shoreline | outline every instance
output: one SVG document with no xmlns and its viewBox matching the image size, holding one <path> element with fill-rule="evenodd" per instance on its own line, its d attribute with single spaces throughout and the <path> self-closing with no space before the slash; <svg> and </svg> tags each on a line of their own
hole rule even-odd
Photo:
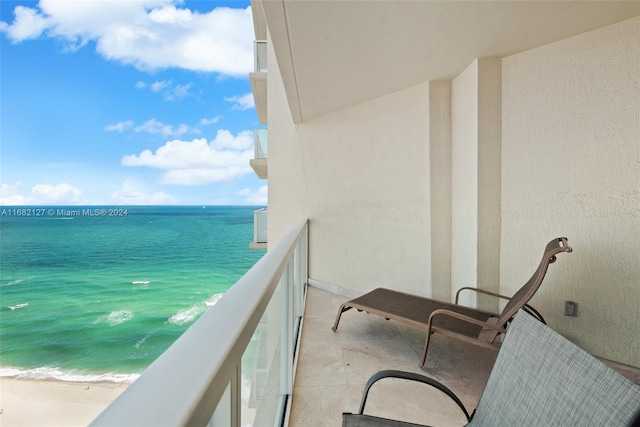
<svg viewBox="0 0 640 427">
<path fill-rule="evenodd" d="M 25 379 L 13 377 L 0 377 L 0 423 L 3 427 L 22 426 L 85 426 L 89 424 L 131 384 L 129 383 L 103 382 L 75 382 L 50 379 Z"/>
</svg>

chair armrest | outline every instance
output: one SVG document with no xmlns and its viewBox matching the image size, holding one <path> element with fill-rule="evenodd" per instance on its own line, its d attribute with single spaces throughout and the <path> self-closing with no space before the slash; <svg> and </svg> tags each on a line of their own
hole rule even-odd
<svg viewBox="0 0 640 427">
<path fill-rule="evenodd" d="M 469 422 L 470 418 L 470 415 L 458 397 L 449 389 L 441 383 L 431 378 L 418 374 L 410 372 L 393 370 L 383 370 L 371 376 L 365 386 L 361 403 L 359 410 L 359 415 L 363 414 L 369 390 L 373 384 L 382 379 L 387 378 L 395 378 L 419 382 L 437 389 L 449 396 L 461 409 Z"/>
<path fill-rule="evenodd" d="M 469 290 L 488 295 L 509 300 L 512 298 L 507 296 L 506 296 L 485 290 L 472 287 L 464 287 L 459 289 L 456 293 L 455 302 L 455 304 L 458 304 L 459 296 L 460 292 L 464 290 Z"/>
<path fill-rule="evenodd" d="M 546 322 L 542 315 L 533 307 L 528 304 L 526 304 L 521 308 L 530 315 L 535 318 L 542 323 L 546 325 Z"/>
<path fill-rule="evenodd" d="M 462 290 L 470 290 L 479 293 L 497 297 L 508 300 L 512 298 L 507 296 L 476 288 L 470 287 L 464 287 L 459 289 L 456 293 L 455 304 L 458 305 L 459 296 Z M 528 304 L 524 304 L 523 308 L 526 312 L 544 324 L 546 324 L 546 322 L 542 315 L 533 307 Z M 499 317 L 497 314 L 494 316 Z"/>
<path fill-rule="evenodd" d="M 475 324 L 482 327 L 502 333 L 506 333 L 506 329 L 500 327 L 496 325 L 473 318 L 447 309 L 438 309 L 433 311 L 429 317 L 428 324 L 428 331 L 431 332 L 433 318 L 438 315 L 444 315 L 456 318 L 460 320 Z"/>
</svg>

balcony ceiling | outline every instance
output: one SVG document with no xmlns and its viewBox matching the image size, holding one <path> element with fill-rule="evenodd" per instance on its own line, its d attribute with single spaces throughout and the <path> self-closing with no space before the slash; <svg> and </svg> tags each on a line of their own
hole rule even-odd
<svg viewBox="0 0 640 427">
<path fill-rule="evenodd" d="M 288 100 L 295 122 L 304 121 L 429 80 L 451 79 L 477 58 L 507 56 L 640 15 L 640 1 L 378 1 L 262 0 L 262 6 L 286 89 Z"/>
</svg>

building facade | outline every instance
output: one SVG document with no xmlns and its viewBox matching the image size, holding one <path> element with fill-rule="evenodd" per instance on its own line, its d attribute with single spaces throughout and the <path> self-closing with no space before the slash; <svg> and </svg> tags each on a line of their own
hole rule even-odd
<svg viewBox="0 0 640 427">
<path fill-rule="evenodd" d="M 447 300 L 462 286 L 475 286 L 510 296 L 533 274 L 548 240 L 566 235 L 575 251 L 554 263 L 532 303 L 556 330 L 597 356 L 640 367 L 640 82 L 640 2 L 346 2 L 284 1 L 252 1 L 257 40 L 267 40 L 266 104 L 269 139 L 268 166 L 268 233 L 270 246 L 302 218 L 309 218 L 309 283 L 353 296 L 380 286 Z M 564 317 L 564 301 L 577 302 L 577 317 Z M 499 310 L 488 302 L 468 300 L 468 304 Z"/>
</svg>

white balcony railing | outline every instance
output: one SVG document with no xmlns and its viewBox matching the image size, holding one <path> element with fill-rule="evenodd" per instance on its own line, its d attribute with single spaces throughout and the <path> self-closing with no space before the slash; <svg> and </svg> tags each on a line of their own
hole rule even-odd
<svg viewBox="0 0 640 427">
<path fill-rule="evenodd" d="M 254 64 L 254 72 L 267 72 L 267 40 L 254 40 L 254 55 L 255 59 Z"/>
<path fill-rule="evenodd" d="M 254 211 L 254 243 L 267 243 L 268 217 L 268 212 L 266 208 L 264 208 Z"/>
<path fill-rule="evenodd" d="M 267 159 L 268 155 L 268 129 L 254 129 L 254 158 L 250 160 L 250 165 L 256 173 L 259 178 L 264 179 L 268 179 L 268 163 Z"/>
<path fill-rule="evenodd" d="M 254 130 L 254 159 L 268 159 L 268 129 L 261 128 Z"/>
<path fill-rule="evenodd" d="M 297 224 L 264 255 L 220 300 L 206 312 L 93 422 L 92 426 L 136 425 L 207 426 L 284 425 L 294 381 L 294 360 L 299 329 L 303 313 L 307 275 L 308 222 L 304 220 Z"/>
</svg>

